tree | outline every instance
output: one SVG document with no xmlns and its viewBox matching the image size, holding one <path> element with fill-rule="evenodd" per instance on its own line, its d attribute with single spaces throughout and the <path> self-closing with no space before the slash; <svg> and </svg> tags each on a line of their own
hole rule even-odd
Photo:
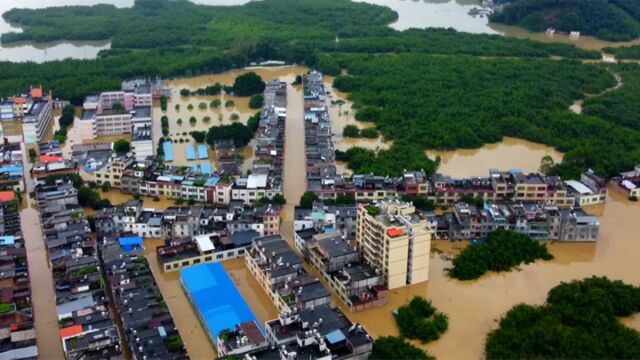
<svg viewBox="0 0 640 360">
<path fill-rule="evenodd" d="M 124 111 L 124 106 L 119 102 L 117 101 L 112 104 L 112 110 L 115 112 L 120 113 Z"/>
<path fill-rule="evenodd" d="M 184 88 L 180 90 L 180 94 L 182 97 L 186 97 L 191 95 L 191 91 L 189 90 L 190 89 Z"/>
<path fill-rule="evenodd" d="M 417 339 L 424 343 L 436 340 L 448 329 L 448 317 L 444 314 L 437 311 L 430 301 L 416 295 L 408 304 L 400 307 L 395 318 L 398 327 L 402 336 L 411 339 Z"/>
<path fill-rule="evenodd" d="M 462 280 L 470 280 L 478 278 L 488 271 L 503 272 L 509 271 L 519 264 L 523 263 L 527 264 L 535 261 L 539 259 L 546 260 L 554 258 L 548 251 L 546 245 L 537 242 L 525 235 L 511 231 L 501 229 L 490 233 L 485 242 L 471 245 L 464 249 L 452 262 L 454 268 L 448 269 L 450 277 Z"/>
<path fill-rule="evenodd" d="M 250 96 L 256 94 L 262 93 L 265 87 L 265 83 L 259 75 L 254 72 L 247 72 L 247 73 L 240 75 L 235 79 L 233 87 L 234 94 L 238 96 Z"/>
<path fill-rule="evenodd" d="M 235 121 L 239 120 L 240 117 L 239 114 L 235 113 L 233 113 L 230 115 L 230 119 L 231 121 Z"/>
<path fill-rule="evenodd" d="M 550 173 L 551 169 L 555 166 L 555 162 L 553 158 L 549 155 L 545 155 L 541 160 L 539 170 L 539 172 L 546 175 Z"/>
<path fill-rule="evenodd" d="M 189 119 L 189 123 L 192 125 L 195 125 L 197 122 L 197 120 L 195 116 L 191 116 Z"/>
<path fill-rule="evenodd" d="M 235 102 L 232 100 L 227 100 L 225 103 L 225 107 L 228 108 L 233 108 L 235 106 Z"/>
<path fill-rule="evenodd" d="M 264 101 L 264 99 L 262 95 L 261 94 L 252 95 L 249 101 L 249 108 L 254 109 L 258 109 L 262 108 Z"/>
<path fill-rule="evenodd" d="M 215 141 L 223 139 L 228 139 L 233 140 L 236 147 L 242 147 L 248 144 L 253 136 L 253 132 L 247 126 L 240 123 L 234 123 L 230 125 L 214 126 L 209 129 L 206 136 L 206 141 L 210 146 L 214 146 Z"/>
<path fill-rule="evenodd" d="M 618 318 L 630 316 L 640 311 L 640 288 L 603 277 L 592 277 L 560 284 L 549 291 L 545 304 L 541 306 L 521 304 L 510 309 L 499 323 L 499 328 L 490 332 L 485 342 L 485 358 L 490 359 L 634 359 L 640 358 L 640 333 L 623 325 Z"/>
<path fill-rule="evenodd" d="M 373 349 L 369 359 L 374 360 L 387 360 L 391 359 L 406 360 L 435 360 L 435 358 L 416 347 L 402 338 L 401 337 L 387 336 L 377 338 L 373 345 Z"/>
<path fill-rule="evenodd" d="M 163 95 L 160 99 L 160 104 L 162 112 L 167 110 L 167 105 L 168 99 L 167 97 Z"/>
<path fill-rule="evenodd" d="M 75 113 L 75 106 L 69 104 L 64 106 L 61 117 L 59 118 L 59 122 L 60 128 L 67 128 L 67 127 L 72 125 L 74 121 Z"/>
<path fill-rule="evenodd" d="M 378 137 L 379 135 L 378 131 L 376 128 L 370 127 L 372 128 L 367 128 L 363 129 L 360 131 L 360 135 L 365 138 L 374 139 Z"/>
<path fill-rule="evenodd" d="M 130 150 L 130 144 L 127 140 L 123 139 L 119 139 L 114 142 L 113 147 L 114 151 L 118 154 L 125 154 L 129 152 Z"/>
<path fill-rule="evenodd" d="M 286 198 L 281 194 L 276 194 L 271 198 L 271 202 L 272 204 L 281 205 L 285 205 L 286 203 Z"/>
<path fill-rule="evenodd" d="M 194 108 L 193 104 L 188 104 L 187 107 L 188 110 L 191 111 L 194 109 Z"/>
<path fill-rule="evenodd" d="M 190 133 L 193 138 L 195 142 L 199 143 L 203 143 L 205 140 L 206 136 L 206 132 L 204 131 L 192 131 Z"/>
<path fill-rule="evenodd" d="M 29 151 L 29 159 L 31 163 L 35 162 L 37 158 L 37 154 L 35 150 L 36 149 L 30 148 Z"/>
<path fill-rule="evenodd" d="M 200 102 L 198 106 L 199 109 L 203 110 L 207 108 L 207 103 L 203 102 Z"/>
<path fill-rule="evenodd" d="M 221 100 L 219 99 L 215 99 L 211 101 L 209 105 L 210 108 L 216 108 L 216 109 L 220 107 L 221 105 Z"/>
<path fill-rule="evenodd" d="M 132 195 L 132 196 L 135 200 L 139 200 L 141 198 L 141 194 L 138 192 L 134 192 Z"/>
<path fill-rule="evenodd" d="M 355 125 L 346 125 L 343 130 L 343 136 L 348 137 L 354 138 L 358 138 L 361 136 L 359 128 Z"/>
<path fill-rule="evenodd" d="M 306 191 L 301 197 L 299 203 L 300 203 L 300 207 L 309 209 L 313 207 L 313 202 L 318 200 L 318 196 L 313 192 L 309 191 Z"/>
<path fill-rule="evenodd" d="M 193 206 L 195 204 L 195 200 L 193 198 L 189 198 L 187 202 L 187 203 L 189 206 Z"/>
<path fill-rule="evenodd" d="M 103 192 L 107 192 L 111 189 L 111 185 L 109 181 L 106 181 L 102 184 L 101 189 Z"/>
</svg>

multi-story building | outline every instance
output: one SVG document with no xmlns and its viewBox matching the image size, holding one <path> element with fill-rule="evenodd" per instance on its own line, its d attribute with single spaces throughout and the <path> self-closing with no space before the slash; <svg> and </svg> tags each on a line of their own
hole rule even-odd
<svg viewBox="0 0 640 360">
<path fill-rule="evenodd" d="M 152 140 L 152 131 L 153 113 L 152 108 L 154 95 L 158 90 L 162 93 L 161 82 L 144 79 L 137 79 L 123 83 L 121 91 L 104 92 L 99 95 L 86 97 L 83 106 L 83 113 L 78 126 L 83 138 L 95 139 L 100 136 L 107 136 L 131 134 L 132 140 L 132 152 L 136 160 L 143 161 L 154 154 L 154 144 Z"/>
<path fill-rule="evenodd" d="M 591 170 L 589 170 L 582 174 L 579 181 L 573 180 L 565 181 L 570 195 L 576 197 L 575 206 L 579 207 L 605 203 L 607 195 L 607 184 L 604 178 L 600 177 Z"/>
<path fill-rule="evenodd" d="M 63 349 L 67 358 L 105 358 L 116 357 L 121 354 L 120 337 L 109 313 L 108 298 L 103 287 L 104 279 L 101 273 L 96 241 L 92 237 L 91 231 L 83 210 L 78 203 L 77 192 L 72 184 L 59 180 L 54 185 L 41 185 L 36 187 L 36 199 L 40 212 L 43 238 L 53 276 L 55 291 L 56 312 L 59 323 Z"/>
<path fill-rule="evenodd" d="M 429 193 L 429 197 L 435 200 L 437 205 L 450 206 L 458 202 L 464 197 L 478 197 L 486 201 L 496 202 L 501 201 L 512 201 L 537 202 L 551 204 L 559 207 L 570 208 L 575 204 L 575 197 L 569 193 L 565 184 L 558 176 L 545 176 L 538 174 L 525 174 L 516 169 L 505 171 L 490 169 L 490 177 L 476 177 L 460 179 L 454 179 L 437 173 L 431 177 L 431 187 Z"/>
<path fill-rule="evenodd" d="M 350 244 L 340 236 L 333 233 L 319 233 L 312 236 L 311 241 L 306 243 L 305 256 L 317 271 L 321 274 L 328 286 L 332 289 L 343 304 L 352 312 L 364 310 L 373 307 L 381 306 L 387 303 L 387 290 L 381 270 L 373 267 L 361 260 L 361 255 L 356 247 Z"/>
<path fill-rule="evenodd" d="M 11 144 L 5 139 L 3 143 L 0 146 L 0 187 L 5 187 L 22 193 L 25 189 L 24 184 L 24 170 L 22 162 L 23 154 L 19 144 Z"/>
<path fill-rule="evenodd" d="M 0 359 L 30 359 L 38 357 L 36 333 L 34 326 L 29 270 L 29 264 L 24 240 L 21 230 L 17 196 L 13 191 L 0 191 L 0 269 L 2 276 L 0 276 L 0 328 Z"/>
<path fill-rule="evenodd" d="M 5 121 L 22 121 L 22 131 L 24 140 L 26 144 L 33 144 L 42 140 L 47 130 L 52 118 L 53 102 L 52 94 L 45 95 L 42 87 L 35 87 L 31 86 L 28 93 L 8 98 L 7 101 L 0 104 L 0 120 Z"/>
<path fill-rule="evenodd" d="M 320 201 L 315 201 L 311 208 L 296 207 L 294 211 L 294 233 L 306 229 L 314 229 L 318 231 L 337 232 L 349 239 L 354 239 L 356 230 L 356 209 L 355 205 L 326 205 Z M 303 247 L 296 245 L 301 252 Z"/>
<path fill-rule="evenodd" d="M 304 269 L 302 260 L 280 235 L 271 236 L 254 239 L 253 244 L 245 254 L 245 262 L 248 268 L 263 289 L 271 299 L 280 312 L 291 312 L 302 309 L 311 308 L 330 303 L 330 294 L 317 279 L 309 275 Z"/>
<path fill-rule="evenodd" d="M 438 216 L 438 224 L 437 237 L 442 239 L 457 240 L 485 240 L 490 233 L 499 229 L 508 230 L 524 234 L 535 240 L 578 241 L 586 242 L 597 240 L 599 231 L 599 223 L 596 217 L 588 215 L 579 208 L 564 208 L 536 203 L 487 203 L 481 208 L 465 203 L 457 203 L 452 207 L 452 211 Z"/>
<path fill-rule="evenodd" d="M 431 240 L 435 235 L 435 221 L 417 212 L 413 204 L 394 200 L 376 202 L 366 206 L 362 204 L 358 205 L 357 220 L 356 243 L 364 261 L 373 267 L 381 270 L 385 283 L 390 290 L 407 285 L 427 281 L 429 277 L 429 264 Z"/>
<path fill-rule="evenodd" d="M 633 171 L 624 172 L 614 179 L 614 182 L 617 188 L 625 193 L 629 198 L 636 199 L 640 199 L 640 165 L 636 165 Z"/>
</svg>

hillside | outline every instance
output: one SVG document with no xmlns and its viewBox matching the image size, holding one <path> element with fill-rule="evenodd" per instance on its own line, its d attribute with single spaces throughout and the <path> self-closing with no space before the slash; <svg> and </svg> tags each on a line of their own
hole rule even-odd
<svg viewBox="0 0 640 360">
<path fill-rule="evenodd" d="M 636 0 L 497 0 L 504 5 L 503 11 L 496 13 L 490 17 L 491 21 L 512 25 L 522 26 L 532 31 L 544 31 L 550 27 L 563 32 L 579 31 L 583 35 L 591 35 L 605 40 L 616 41 L 627 41 L 640 36 L 640 2 Z"/>
</svg>

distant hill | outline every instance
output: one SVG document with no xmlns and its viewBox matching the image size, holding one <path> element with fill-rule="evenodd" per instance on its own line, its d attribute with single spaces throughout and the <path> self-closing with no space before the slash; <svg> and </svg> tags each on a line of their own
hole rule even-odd
<svg viewBox="0 0 640 360">
<path fill-rule="evenodd" d="M 616 41 L 625 41 L 640 37 L 640 0 L 495 0 L 499 4 L 504 4 L 503 10 L 489 17 L 492 21 L 511 25 L 521 26 L 533 31 L 544 31 L 550 27 L 562 32 L 580 31 L 582 35 L 591 35 L 605 40 Z"/>
</svg>

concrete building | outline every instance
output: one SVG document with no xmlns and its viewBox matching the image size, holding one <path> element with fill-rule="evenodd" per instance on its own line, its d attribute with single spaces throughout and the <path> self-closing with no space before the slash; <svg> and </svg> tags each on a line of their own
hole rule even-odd
<svg viewBox="0 0 640 360">
<path fill-rule="evenodd" d="M 51 92 L 45 94 L 41 86 L 37 87 L 31 86 L 28 93 L 17 96 L 10 97 L 4 102 L 0 104 L 0 121 L 22 121 L 22 130 L 24 142 L 28 144 L 33 144 L 42 140 L 52 119 L 53 101 Z"/>
<path fill-rule="evenodd" d="M 605 179 L 597 175 L 591 169 L 581 175 L 580 181 L 573 180 L 565 181 L 570 196 L 574 196 L 576 200 L 575 202 L 575 206 L 580 207 L 605 203 L 607 194 L 607 184 Z"/>
<path fill-rule="evenodd" d="M 629 198 L 636 199 L 640 199 L 640 165 L 636 165 L 633 171 L 624 172 L 614 179 L 614 182 L 617 188 L 627 195 Z"/>
<path fill-rule="evenodd" d="M 426 217 L 416 212 L 415 207 L 410 203 L 401 202 L 397 200 L 390 200 L 377 202 L 370 205 L 358 205 L 357 220 L 356 243 L 364 261 L 376 268 L 380 269 L 386 284 L 390 290 L 429 280 L 430 244 L 435 235 L 434 226 Z"/>
</svg>

